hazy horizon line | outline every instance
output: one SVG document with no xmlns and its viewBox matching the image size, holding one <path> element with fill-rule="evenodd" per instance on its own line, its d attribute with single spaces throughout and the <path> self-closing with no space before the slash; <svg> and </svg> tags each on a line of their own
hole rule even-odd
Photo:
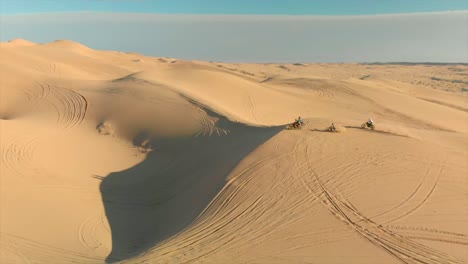
<svg viewBox="0 0 468 264">
<path fill-rule="evenodd" d="M 24 40 L 35 44 L 42 45 L 46 45 L 54 42 L 61 41 L 69 41 L 83 45 L 93 50 L 98 51 L 109 51 L 127 53 L 134 53 L 142 55 L 146 57 L 153 58 L 172 59 L 186 61 L 199 61 L 213 63 L 243 64 L 291 64 L 297 66 L 302 66 L 298 64 L 353 64 L 376 65 L 382 64 L 401 65 L 461 65 L 468 66 L 468 62 L 450 62 L 428 61 L 423 61 L 419 62 L 415 61 L 338 61 L 334 62 L 316 61 L 281 61 L 259 62 L 231 61 L 212 60 L 192 59 L 187 59 L 179 57 L 172 57 L 160 56 L 146 55 L 136 51 L 124 51 L 108 49 L 94 49 L 83 44 L 72 40 L 64 39 L 56 39 L 52 41 L 48 42 L 37 42 L 31 41 L 27 39 L 21 38 L 15 38 L 5 41 L 0 41 L 0 43 L 7 43 L 11 42 L 15 40 Z"/>
</svg>

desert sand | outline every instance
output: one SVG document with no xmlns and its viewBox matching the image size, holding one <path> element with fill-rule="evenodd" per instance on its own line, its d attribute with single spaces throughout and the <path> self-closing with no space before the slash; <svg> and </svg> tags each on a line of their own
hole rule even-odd
<svg viewBox="0 0 468 264">
<path fill-rule="evenodd" d="M 44 44 L 14 40 L 0 45 L 0 263 L 362 263 L 468 263 L 468 66 L 451 64 L 234 64 L 149 57 L 134 53 L 95 50 L 75 42 L 62 40 Z M 303 129 L 287 130 L 283 128 L 301 115 L 305 123 Z M 376 131 L 359 128 L 370 116 L 376 123 Z M 333 122 L 339 127 L 338 134 L 324 131 Z"/>
</svg>

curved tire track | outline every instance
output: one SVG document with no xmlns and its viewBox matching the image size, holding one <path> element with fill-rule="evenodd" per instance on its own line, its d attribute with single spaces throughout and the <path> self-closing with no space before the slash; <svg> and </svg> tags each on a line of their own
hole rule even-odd
<svg viewBox="0 0 468 264">
<path fill-rule="evenodd" d="M 27 263 L 53 263 L 74 264 L 78 263 L 89 264 L 103 263 L 103 259 L 56 247 L 48 245 L 22 237 L 5 233 L 0 233 L 1 238 L 0 243 L 0 248 L 18 256 Z"/>
<path fill-rule="evenodd" d="M 461 261 L 452 257 L 447 254 L 425 246 L 393 232 L 365 216 L 347 200 L 343 197 L 332 193 L 324 184 L 311 166 L 309 168 L 314 180 L 314 185 L 308 189 L 315 191 L 316 195 L 335 217 L 344 222 L 373 244 L 381 248 L 398 259 L 403 263 L 425 263 L 429 264 L 444 263 L 461 263 Z M 419 209 L 419 205 L 413 210 Z M 427 200 L 427 196 L 423 201 Z"/>
<path fill-rule="evenodd" d="M 38 137 L 30 139 L 18 139 L 16 140 L 5 148 L 5 151 L 2 156 L 2 162 L 5 166 L 8 169 L 17 175 L 24 177 L 30 177 L 33 175 L 38 173 L 38 170 L 32 164 L 32 160 L 39 141 Z"/>
<path fill-rule="evenodd" d="M 57 124 L 66 130 L 74 127 L 79 125 L 84 119 L 87 113 L 88 107 L 88 102 L 86 98 L 82 95 L 76 92 L 66 88 L 57 86 L 51 86 L 51 92 L 48 98 L 49 103 L 53 105 L 56 110 L 57 114 Z M 49 84 L 46 85 L 50 86 Z"/>
<path fill-rule="evenodd" d="M 88 218 L 80 225 L 78 233 L 78 238 L 81 244 L 90 251 L 93 252 L 103 246 L 99 240 L 96 235 L 97 229 L 101 227 L 110 232 L 110 231 L 106 226 L 104 222 L 104 216 L 102 212 L 101 214 L 93 216 Z"/>
</svg>

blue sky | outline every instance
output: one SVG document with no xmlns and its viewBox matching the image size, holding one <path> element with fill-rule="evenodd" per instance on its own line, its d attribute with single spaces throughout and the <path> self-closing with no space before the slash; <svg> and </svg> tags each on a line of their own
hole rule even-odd
<svg viewBox="0 0 468 264">
<path fill-rule="evenodd" d="M 468 0 L 462 0 L 0 0 L 0 14 L 19 14 L 61 12 L 93 11 L 100 12 L 137 12 L 167 14 L 270 14 L 275 15 L 279 14 L 292 15 L 360 15 L 429 12 L 456 10 L 468 10 Z"/>
</svg>

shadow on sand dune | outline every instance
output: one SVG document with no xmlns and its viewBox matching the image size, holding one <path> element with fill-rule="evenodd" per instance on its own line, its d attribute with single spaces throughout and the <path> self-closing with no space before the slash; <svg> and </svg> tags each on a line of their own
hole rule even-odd
<svg viewBox="0 0 468 264">
<path fill-rule="evenodd" d="M 222 188 L 228 175 L 244 157 L 282 130 L 284 126 L 278 127 L 250 127 L 221 118 L 216 125 L 230 131 L 227 135 L 202 136 L 189 138 L 155 139 L 151 142 L 153 150 L 144 161 L 133 167 L 123 171 L 112 173 L 103 179 L 100 188 L 107 218 L 110 225 L 112 237 L 112 251 L 105 261 L 112 262 L 126 259 L 139 254 L 181 231 L 194 221 L 211 200 Z"/>
</svg>

